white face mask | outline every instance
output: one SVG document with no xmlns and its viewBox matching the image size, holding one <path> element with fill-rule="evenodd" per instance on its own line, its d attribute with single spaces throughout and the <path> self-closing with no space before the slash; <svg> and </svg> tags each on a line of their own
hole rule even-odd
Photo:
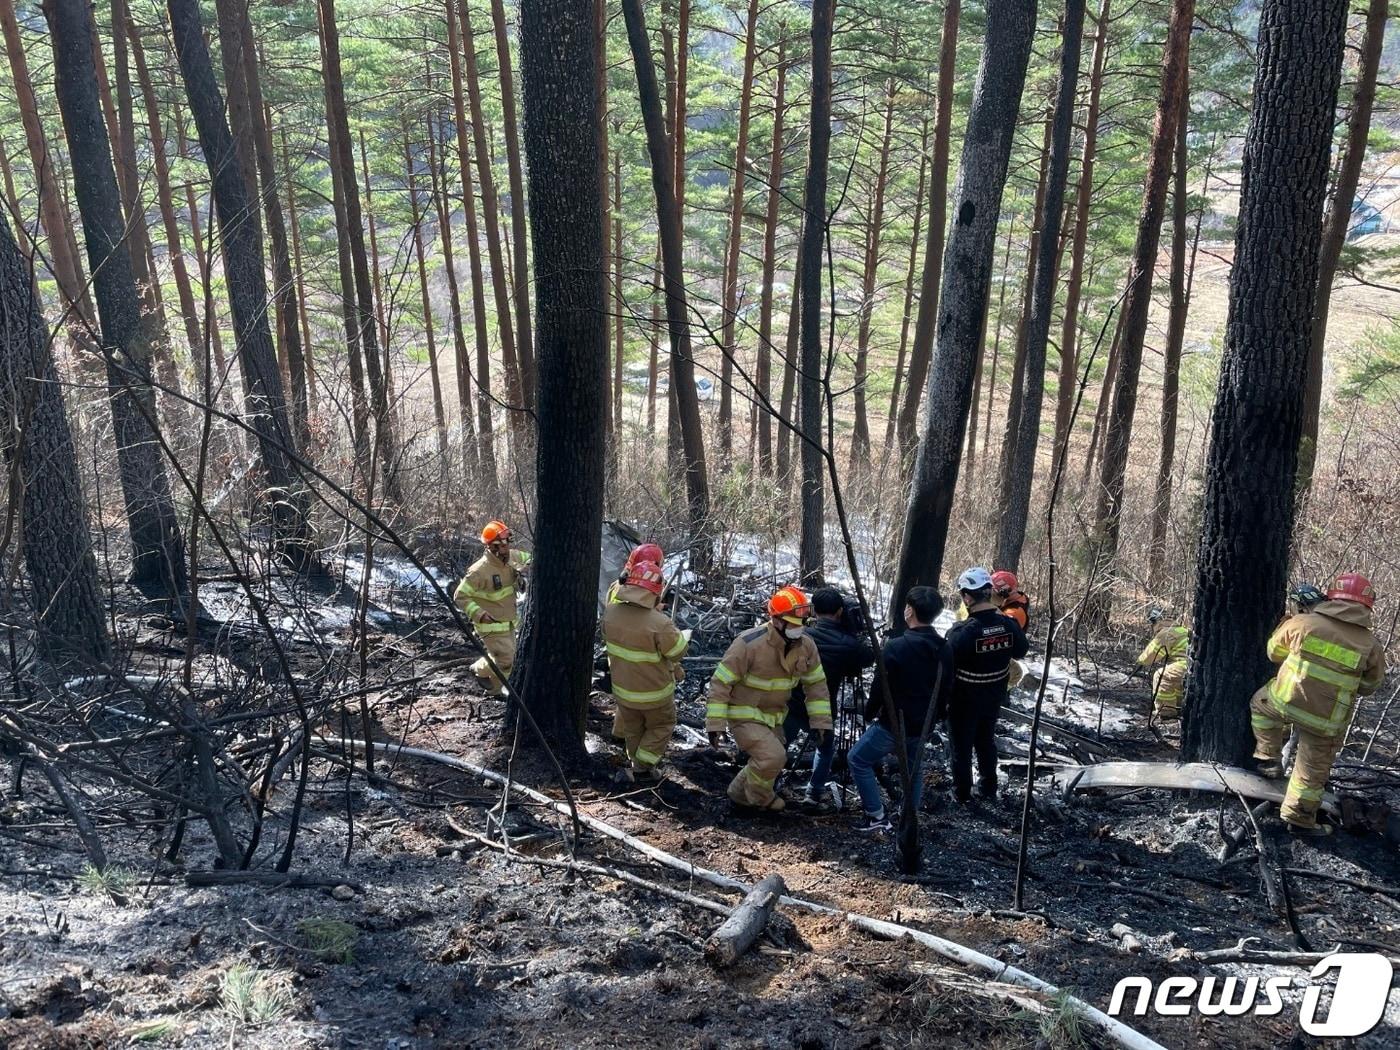
<svg viewBox="0 0 1400 1050">
<path fill-rule="evenodd" d="M 805 630 L 805 626 L 785 626 L 784 631 L 785 637 L 791 640 L 796 640 L 801 638 L 804 634 Z"/>
</svg>

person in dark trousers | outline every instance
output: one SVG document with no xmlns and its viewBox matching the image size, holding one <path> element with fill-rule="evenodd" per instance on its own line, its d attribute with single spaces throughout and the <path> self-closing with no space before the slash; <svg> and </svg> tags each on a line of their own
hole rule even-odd
<svg viewBox="0 0 1400 1050">
<path fill-rule="evenodd" d="M 935 709 L 952 684 L 954 665 L 951 647 L 934 630 L 932 624 L 944 605 L 939 594 L 930 586 L 911 587 L 904 608 L 905 631 L 884 645 L 884 675 L 896 717 L 903 722 L 908 763 L 913 775 L 910 793 L 903 804 L 918 808 L 921 799 L 923 782 L 920 759 L 923 747 L 925 726 L 931 726 L 930 709 Z M 878 680 L 872 690 L 869 713 L 873 719 L 847 757 L 852 777 L 861 799 L 864 816 L 857 830 L 873 832 L 890 829 L 875 771 L 879 763 L 897 748 L 896 727 L 886 724 L 890 714 L 883 707 L 884 690 Z"/>
<path fill-rule="evenodd" d="M 946 636 L 955 666 L 952 688 L 949 692 L 946 713 L 951 750 L 954 793 L 959 803 L 966 803 L 972 797 L 972 762 L 975 751 L 978 769 L 980 797 L 996 798 L 997 782 L 996 726 L 999 712 L 1007 697 L 1009 672 L 1013 660 L 1025 657 L 1029 645 L 1019 623 L 999 611 L 994 601 L 992 577 L 985 568 L 970 568 L 959 577 L 958 587 L 969 614 L 967 619 L 952 626 Z"/>
<path fill-rule="evenodd" d="M 806 626 L 806 633 L 816 644 L 833 702 L 833 717 L 839 717 L 838 705 L 842 686 L 849 680 L 855 679 L 876 660 L 868 640 L 855 632 L 847 621 L 844 596 L 835 588 L 822 588 L 812 594 L 812 616 Z M 811 777 L 802 800 L 803 805 L 812 808 L 824 808 L 833 804 L 821 798 L 830 776 L 836 744 L 835 732 L 827 734 L 818 746 Z M 808 727 L 805 703 L 800 695 L 795 693 L 789 705 L 783 726 L 786 742 L 790 746 Z"/>
</svg>

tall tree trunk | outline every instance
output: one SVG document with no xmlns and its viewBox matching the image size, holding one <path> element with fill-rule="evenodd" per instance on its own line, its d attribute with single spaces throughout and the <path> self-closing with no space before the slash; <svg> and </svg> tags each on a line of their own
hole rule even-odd
<svg viewBox="0 0 1400 1050">
<path fill-rule="evenodd" d="M 1075 94 L 1078 78 L 1086 0 L 1066 0 L 1062 36 L 1061 63 L 1042 212 L 1043 216 L 1027 340 L 1021 408 L 1008 474 L 1007 496 L 998 539 L 997 565 L 1012 571 L 1018 570 L 1029 511 L 1032 483 L 1039 442 L 1044 389 L 1046 352 L 1057 286 L 1066 182 L 1068 177 Z"/>
<path fill-rule="evenodd" d="M 10 475 L 9 495 L 19 500 L 19 531 L 31 592 L 29 605 L 36 615 L 39 649 L 54 663 L 76 656 L 83 667 L 108 659 L 109 645 L 101 593 L 74 444 L 46 326 L 35 290 L 34 274 L 4 220 L 0 218 L 0 411 L 3 415 L 3 448 Z"/>
<path fill-rule="evenodd" d="M 997 309 L 997 321 L 993 336 L 990 373 L 985 378 L 985 392 L 986 398 L 983 414 L 982 460 L 985 461 L 990 445 L 991 422 L 995 411 L 998 369 L 1000 357 L 1000 345 L 1004 327 L 1006 300 L 1006 292 L 1010 270 L 1009 262 L 1016 223 L 1015 214 L 1010 217 L 1000 273 Z M 984 372 L 981 348 L 985 346 L 985 330 L 990 318 L 984 324 L 983 336 L 979 348 L 978 370 Z"/>
<path fill-rule="evenodd" d="M 491 0 L 491 11 L 501 87 L 502 119 L 506 146 L 510 193 L 510 209 L 515 279 L 513 283 L 515 314 L 515 332 L 523 387 L 532 392 L 535 388 L 535 364 L 529 288 L 527 211 L 520 151 L 519 124 L 516 114 L 514 78 L 503 0 Z M 606 51 L 604 45 L 597 45 L 603 57 L 603 78 L 606 82 Z M 600 140 L 600 156 L 607 157 L 606 138 Z M 605 97 L 600 108 L 600 120 L 606 117 Z M 599 37 L 605 46 L 606 38 L 600 25 Z"/>
<path fill-rule="evenodd" d="M 461 184 L 468 256 L 475 340 L 477 405 L 480 440 L 479 454 L 487 502 L 495 503 L 498 481 L 492 412 L 493 402 L 491 393 L 489 343 L 474 187 L 465 113 L 466 92 L 462 70 L 462 49 L 459 39 L 459 23 L 455 15 L 455 0 L 446 0 L 448 29 L 447 38 L 453 90 L 454 128 Z M 506 368 L 508 401 L 514 406 L 521 404 L 517 374 Z M 507 409 L 507 423 L 519 449 L 520 444 L 520 421 L 517 412 Z M 444 214 L 450 222 L 451 209 L 447 205 L 445 176 L 443 186 Z"/>
<path fill-rule="evenodd" d="M 531 220 L 535 266 L 539 374 L 536 538 L 534 584 L 550 600 L 530 602 L 513 684 L 551 744 L 575 760 L 584 757 L 584 726 L 589 704 L 600 555 L 597 538 L 602 525 L 607 354 L 605 253 L 600 203 L 604 188 L 599 185 L 597 99 L 594 89 L 594 21 L 590 4 L 557 0 L 524 0 L 521 11 L 521 48 L 525 114 L 524 143 L 529 164 Z"/>
<path fill-rule="evenodd" d="M 1350 227 L 1362 166 L 1365 159 L 1375 99 L 1378 70 L 1388 16 L 1389 0 L 1369 0 L 1356 84 L 1347 125 L 1346 142 L 1323 232 L 1320 251 L 1318 283 L 1314 298 L 1311 345 L 1308 358 L 1307 384 L 1305 389 L 1303 445 L 1300 453 L 1299 487 L 1306 490 L 1310 485 L 1316 460 L 1326 341 L 1332 289 L 1341 253 Z"/>
<path fill-rule="evenodd" d="M 1182 112 L 1179 119 L 1174 169 L 1173 208 L 1173 234 L 1170 279 L 1170 305 L 1166 346 L 1164 351 L 1161 414 L 1161 451 L 1151 518 L 1151 536 L 1149 546 L 1149 589 L 1154 593 L 1160 593 L 1165 560 L 1167 527 L 1170 518 L 1179 393 L 1179 374 L 1188 309 L 1187 270 L 1187 221 L 1188 161 L 1187 138 L 1190 107 L 1189 85 L 1182 97 Z"/>
<path fill-rule="evenodd" d="M 730 209 L 722 304 L 721 364 L 719 418 L 721 471 L 727 470 L 732 456 L 733 434 L 733 382 L 734 358 L 737 351 L 735 336 L 739 294 L 739 267 L 742 241 L 744 194 L 757 38 L 759 0 L 749 0 L 747 15 L 734 164 L 731 176 Z"/>
<path fill-rule="evenodd" d="M 989 294 L 998 217 L 1035 25 L 1035 0 L 1003 0 L 988 9 L 984 43 L 954 195 L 955 217 L 944 265 L 937 347 L 929 382 L 926 422 L 917 453 L 903 535 L 899 569 L 890 607 L 897 619 L 909 588 L 919 584 L 935 585 L 941 572 L 968 415 L 971 388 Z"/>
<path fill-rule="evenodd" d="M 493 168 L 494 160 L 484 121 L 473 31 L 466 0 L 458 0 L 458 6 L 473 142 L 497 320 L 497 329 L 510 400 L 518 409 L 512 413 L 521 435 L 525 430 L 523 409 L 527 409 L 534 403 L 534 390 L 528 386 L 517 356 L 509 290 L 507 284 L 499 229 L 496 219 L 498 209 Z"/>
<path fill-rule="evenodd" d="M 426 265 L 426 257 L 422 227 L 424 216 L 420 210 L 413 152 L 409 134 L 407 112 L 401 114 L 401 121 L 415 256 L 418 272 L 425 338 L 439 455 L 445 462 L 447 454 L 446 414 L 442 394 L 431 297 Z"/>
<path fill-rule="evenodd" d="M 918 432 L 918 419 L 933 350 L 940 291 L 939 278 L 944 269 L 944 243 L 946 222 L 948 169 L 954 80 L 961 0 L 945 0 L 940 50 L 934 145 L 929 193 L 929 221 L 920 289 L 919 305 L 905 382 L 904 402 L 900 410 L 897 431 L 902 459 L 907 462 L 914 451 Z"/>
<path fill-rule="evenodd" d="M 122 0 L 116 1 L 124 10 L 121 28 L 129 41 L 146 112 L 150 141 L 150 156 L 156 177 L 158 200 L 163 222 L 168 254 L 175 283 L 188 348 L 198 388 L 201 392 L 205 385 L 204 351 L 199 321 L 199 311 L 186 265 L 179 222 L 175 207 L 166 149 L 166 138 L 157 98 L 146 62 L 139 30 Z M 118 11 L 114 5 L 114 19 Z"/>
<path fill-rule="evenodd" d="M 484 426 L 478 443 L 470 385 L 472 371 L 471 352 L 466 342 L 459 284 L 455 268 L 450 206 L 448 202 L 445 141 L 439 154 L 436 133 L 430 116 L 428 124 L 428 144 L 432 197 L 438 220 L 449 293 L 450 322 L 454 340 L 454 357 L 457 382 L 458 409 L 463 435 L 463 462 L 467 476 L 485 485 L 485 494 L 494 494 L 497 476 L 491 428 L 489 389 L 482 401 Z M 478 347 L 484 343 L 484 311 L 477 311 L 477 331 Z M 477 382 L 480 389 L 482 376 L 477 375 Z"/>
<path fill-rule="evenodd" d="M 1126 467 L 1131 444 L 1144 341 L 1151 302 L 1159 243 L 1183 94 L 1185 90 L 1190 36 L 1196 0 L 1174 0 L 1168 29 L 1156 118 L 1154 125 L 1135 249 L 1128 278 L 1128 290 L 1123 305 L 1124 327 L 1110 413 L 1105 431 L 1095 523 L 1095 544 L 1106 566 L 1115 560 L 1120 527 Z M 1106 624 L 1110 611 L 1110 596 L 1101 590 L 1087 608 L 1092 624 Z"/>
<path fill-rule="evenodd" d="M 1341 0 L 1264 0 L 1260 15 L 1256 77 L 1250 125 L 1246 137 L 1225 346 L 1213 413 L 1195 591 L 1195 630 L 1186 693 L 1182 746 L 1183 758 L 1239 764 L 1248 758 L 1254 742 L 1245 698 L 1273 673 L 1265 642 L 1283 609 L 1295 512 L 1294 492 L 1315 292 L 1318 278 L 1323 210 L 1346 30 L 1347 4 Z"/>
<path fill-rule="evenodd" d="M 773 115 L 773 127 L 767 178 L 768 190 L 765 217 L 757 361 L 755 378 L 757 395 L 753 418 L 756 422 L 756 434 L 751 434 L 751 442 L 756 444 L 760 474 L 767 476 L 773 472 L 773 421 L 766 407 L 771 396 L 772 378 L 772 330 L 777 231 L 782 200 L 784 119 L 786 78 L 786 26 L 782 26 L 779 35 Z"/>
<path fill-rule="evenodd" d="M 895 366 L 884 441 L 885 456 L 893 449 L 906 365 L 906 357 L 913 313 L 914 280 L 918 264 L 918 253 L 923 217 L 923 209 L 929 167 L 928 144 L 931 122 L 926 112 L 922 126 L 919 155 L 920 163 L 915 211 L 909 250 L 909 260 L 906 274 L 899 344 Z M 980 380 L 980 355 L 978 375 Z"/>
<path fill-rule="evenodd" d="M 678 15 L 676 35 L 676 77 L 674 83 L 674 109 L 672 129 L 675 168 L 673 181 L 681 240 L 684 247 L 684 211 L 687 185 L 686 158 L 689 46 L 689 31 L 692 0 L 678 0 Z"/>
<path fill-rule="evenodd" d="M 297 186 L 292 176 L 286 133 L 284 129 L 280 133 L 282 165 L 282 182 L 287 187 L 287 224 L 290 230 L 291 260 L 296 308 L 300 324 L 300 339 L 304 377 L 302 381 L 305 391 L 308 419 L 317 409 L 316 367 L 308 313 L 300 229 L 297 207 Z M 297 399 L 297 379 L 293 375 L 293 397 Z M 271 121 L 265 117 L 265 124 Z"/>
<path fill-rule="evenodd" d="M 286 398 L 267 316 L 268 301 L 261 239 L 257 224 L 249 219 L 254 212 L 236 162 L 234 141 L 224 117 L 224 106 L 204 38 L 197 0 L 169 0 L 167 5 L 178 62 L 210 176 L 223 249 L 227 286 L 233 318 L 248 419 L 258 441 L 261 463 L 268 487 L 265 498 L 280 554 L 292 565 L 305 568 L 316 564 L 314 539 L 309 518 L 309 495 L 296 465 L 300 450 L 291 426 Z"/>
<path fill-rule="evenodd" d="M 209 291 L 212 245 L 205 241 L 200 216 L 199 203 L 193 184 L 185 183 L 186 206 L 189 218 L 191 235 L 201 286 L 201 302 L 207 296 Z M 204 333 L 210 347 L 217 376 L 216 388 L 222 384 L 228 375 L 228 364 L 223 351 L 221 330 L 214 301 L 211 296 L 204 326 Z"/>
<path fill-rule="evenodd" d="M 626 303 L 624 297 L 623 263 L 622 182 L 622 162 L 620 152 L 614 152 L 612 176 L 614 201 L 613 209 L 611 265 L 613 285 L 612 298 L 616 304 L 617 314 L 611 333 L 614 340 L 615 351 L 613 361 L 613 410 L 616 441 L 620 446 L 623 430 L 623 408 L 625 337 L 623 319 L 626 314 Z M 605 241 L 609 231 L 605 230 Z"/>
<path fill-rule="evenodd" d="M 657 295 L 651 294 L 651 313 L 649 335 L 649 354 L 647 400 L 647 432 L 653 436 L 656 432 L 656 406 L 659 383 L 659 354 L 660 334 L 662 326 L 661 299 Z M 661 241 L 658 235 L 655 261 L 651 271 L 654 275 L 662 270 L 661 255 Z M 655 286 L 653 278 L 653 290 Z"/>
<path fill-rule="evenodd" d="M 802 253 L 799 249 L 795 257 L 787 328 L 782 356 L 783 382 L 780 403 L 780 416 L 783 423 L 779 426 L 776 471 L 785 492 L 790 489 L 792 459 L 791 450 L 796 441 L 791 424 L 796 425 L 794 409 L 801 329 L 801 293 L 804 269 Z M 802 244 L 805 238 L 805 218 L 799 227 L 798 245 Z M 805 215 L 805 205 L 801 213 Z"/>
<path fill-rule="evenodd" d="M 604 263 L 608 270 L 620 275 L 621 259 L 609 249 L 612 239 L 613 201 L 608 122 L 607 7 L 606 0 L 592 0 L 595 25 L 594 40 L 594 88 L 597 99 L 599 156 L 598 182 L 600 189 L 602 235 L 605 252 Z M 615 477 L 622 430 L 621 410 L 622 394 L 620 378 L 615 376 L 610 392 L 612 412 L 606 418 L 610 475 Z M 616 331 L 621 339 L 623 312 L 623 301 L 616 281 L 610 308 L 603 321 L 609 337 Z M 493 0 L 493 16 L 501 1 Z M 622 365 L 620 359 L 616 365 L 619 375 Z M 620 213 L 621 203 L 619 192 L 617 206 Z"/>
<path fill-rule="evenodd" d="M 65 326 L 80 367 L 90 370 L 98 367 L 97 319 L 80 264 L 76 240 L 67 208 L 61 196 L 61 179 L 56 159 L 50 152 L 33 88 L 12 0 L 0 0 L 0 26 L 11 71 L 16 98 L 38 194 L 40 220 L 48 241 L 48 260 L 54 275 L 65 311 L 72 309 Z"/>
<path fill-rule="evenodd" d="M 361 173 L 364 183 L 365 220 L 369 236 L 371 280 L 375 303 L 375 312 L 380 342 L 386 349 L 386 388 L 392 391 L 392 384 L 389 380 L 389 370 L 387 358 L 387 349 L 389 343 L 388 306 L 384 297 L 376 221 L 366 138 L 361 128 L 358 135 L 360 151 Z"/>
<path fill-rule="evenodd" d="M 1089 485 L 1100 450 L 1100 445 L 1106 426 L 1121 358 L 1121 351 L 1126 315 L 1120 310 L 1107 358 L 1084 463 L 1082 483 L 1085 487 Z"/>
<path fill-rule="evenodd" d="M 382 360 L 379 345 L 372 284 L 366 246 L 342 74 L 339 37 L 334 0 L 316 0 L 324 55 L 323 68 L 328 123 L 335 127 L 333 166 L 338 167 L 343 189 L 345 215 L 358 311 L 358 337 L 363 357 L 378 448 L 378 462 L 382 464 L 383 490 L 391 500 L 402 503 L 402 495 L 398 478 L 397 445 L 388 393 L 387 370 L 387 346 Z"/>
<path fill-rule="evenodd" d="M 682 256 L 682 235 L 678 194 L 673 184 L 674 169 L 670 161 L 674 156 L 664 129 L 661 99 L 640 0 L 621 0 L 629 43 L 635 66 L 649 154 L 663 255 L 663 278 L 671 352 L 670 387 L 676 405 L 683 448 L 691 537 L 692 555 L 703 567 L 709 561 L 708 477 L 694 373 L 686 287 Z"/>
<path fill-rule="evenodd" d="M 1108 28 L 1111 0 L 1100 0 L 1085 125 L 1080 174 L 1076 193 L 1075 218 L 1070 251 L 1070 266 L 1067 279 L 1061 338 L 1055 429 L 1055 457 L 1068 441 L 1078 370 L 1077 346 L 1079 329 L 1080 302 L 1084 281 L 1084 266 L 1092 198 L 1100 104 L 1106 56 Z"/>
<path fill-rule="evenodd" d="M 823 467 L 822 356 L 822 293 L 823 247 L 827 231 L 827 207 L 826 200 L 831 129 L 832 44 L 835 0 L 813 0 L 809 155 L 804 194 L 805 217 L 800 250 L 803 268 L 801 295 L 800 387 L 801 475 L 801 533 L 799 547 L 799 578 L 804 581 L 821 581 L 823 572 L 825 519 Z"/>
<path fill-rule="evenodd" d="M 871 446 L 865 386 L 867 380 L 872 318 L 878 273 L 887 179 L 892 136 L 896 83 L 892 77 L 888 82 L 883 131 L 870 216 L 865 235 L 865 254 L 853 384 L 854 414 L 851 455 L 852 470 L 858 478 L 867 473 L 871 465 Z"/>
<path fill-rule="evenodd" d="M 172 599 L 186 588 L 185 552 L 162 455 L 151 375 L 151 348 L 141 314 L 108 136 L 98 99 L 93 47 L 95 40 L 90 9 L 82 0 L 45 0 L 44 12 L 50 28 L 57 94 L 68 141 L 74 188 L 85 238 L 101 330 L 101 353 L 106 363 L 119 471 L 132 548 L 131 582 L 143 588 L 161 586 Z"/>
<path fill-rule="evenodd" d="M 358 470 L 366 478 L 371 465 L 370 398 L 367 388 L 361 342 L 361 323 L 350 244 L 346 207 L 347 190 L 342 179 L 342 171 L 336 159 L 339 155 L 336 124 L 327 120 L 327 161 L 332 183 L 332 202 L 336 233 L 337 271 L 341 304 L 341 317 L 345 333 L 346 359 L 351 391 L 352 436 Z M 320 47 L 324 56 L 324 41 Z"/>
</svg>

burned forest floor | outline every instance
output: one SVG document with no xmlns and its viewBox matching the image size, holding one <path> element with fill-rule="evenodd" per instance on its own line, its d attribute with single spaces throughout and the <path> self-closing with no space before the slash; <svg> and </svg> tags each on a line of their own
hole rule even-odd
<svg viewBox="0 0 1400 1050">
<path fill-rule="evenodd" d="M 299 763 L 277 770 L 251 872 L 262 881 L 218 881 L 209 826 L 191 819 L 173 856 L 169 814 L 94 774 L 80 784 L 111 863 L 95 873 L 48 782 L 7 753 L 0 765 L 0 1047 L 615 1047 L 1065 1047 L 1113 1045 L 1060 998 L 1014 989 L 907 940 L 880 940 L 834 915 L 780 906 L 760 941 L 728 970 L 707 964 L 703 947 L 723 917 L 695 898 L 732 908 L 739 896 L 656 864 L 636 850 L 587 828 L 574 843 L 567 816 L 514 790 L 463 770 L 381 749 L 372 769 L 342 738 L 361 736 L 366 712 L 376 740 L 450 755 L 563 799 L 550 763 L 502 725 L 503 703 L 485 697 L 462 658 L 474 655 L 445 616 L 383 596 L 361 646 L 344 611 L 354 596 L 329 595 L 313 629 L 290 621 L 281 642 L 299 674 L 325 669 L 329 652 L 346 662 L 341 702 L 317 727 L 289 873 L 274 872 L 296 803 Z M 920 875 L 898 875 L 893 838 L 859 834 L 854 794 L 843 812 L 738 819 L 723 796 L 738 756 L 704 747 L 693 688 L 660 787 L 616 786 L 609 698 L 595 693 L 587 727 L 592 764 L 569 777 L 579 811 L 685 860 L 749 884 L 776 872 L 792 896 L 937 934 L 1034 975 L 1104 1011 L 1120 978 L 1290 975 L 1301 989 L 1309 968 L 1233 960 L 1236 945 L 1281 952 L 1374 951 L 1400 958 L 1400 859 L 1383 832 L 1387 811 L 1400 808 L 1396 730 L 1383 727 L 1361 763 L 1383 704 L 1364 703 L 1334 780 L 1351 825 L 1325 841 L 1289 837 L 1272 808 L 1260 820 L 1262 859 L 1240 797 L 1128 787 L 1066 795 L 1038 780 L 1022 911 L 1011 909 L 1025 771 L 1026 727 L 1013 717 L 1004 722 L 1001 796 L 962 807 L 952 802 L 941 743 L 928 748 Z M 1084 758 L 1173 762 L 1175 733 L 1148 725 L 1149 691 L 1140 681 L 1123 684 L 1126 650 L 1086 648 L 1048 692 L 1044 774 Z M 1304 1047 L 1295 989 L 1275 1016 L 1120 1016 L 1165 1047 Z M 133 649 L 127 676 L 159 674 L 184 658 L 181 631 L 134 606 L 120 615 Z M 270 655 L 227 631 L 226 685 L 269 673 Z M 1344 1046 L 1395 1046 L 1400 1039 L 1400 994 L 1393 990 L 1380 1027 Z M 107 684 L 98 710 L 119 713 L 95 733 L 126 733 L 120 687 Z M 1260 869 L 1284 882 L 1285 915 L 1270 906 Z M 247 817 L 236 795 L 226 806 L 234 823 Z M 794 770 L 784 789 L 795 795 L 807 774 Z M 1015 693 L 1013 710 L 1030 711 L 1031 695 Z M 1223 835 L 1243 840 L 1222 862 Z M 226 740 L 234 755 L 254 732 Z"/>
</svg>

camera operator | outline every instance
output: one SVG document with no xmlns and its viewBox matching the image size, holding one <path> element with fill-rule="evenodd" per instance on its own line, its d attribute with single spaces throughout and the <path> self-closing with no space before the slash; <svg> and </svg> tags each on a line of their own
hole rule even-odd
<svg viewBox="0 0 1400 1050">
<path fill-rule="evenodd" d="M 868 642 L 857 630 L 842 594 L 834 588 L 822 588 L 812 594 L 812 616 L 806 627 L 806 633 L 816 643 L 833 702 L 833 718 L 837 717 L 841 687 L 849 680 L 858 678 L 863 670 L 874 664 L 874 653 Z M 836 741 L 834 730 L 820 744 L 813 764 L 812 775 L 801 801 L 805 807 L 823 809 L 831 806 L 830 800 L 823 801 L 822 796 L 830 775 Z M 789 745 L 808 727 L 805 707 L 799 695 L 793 694 L 783 726 L 785 739 Z"/>
</svg>

